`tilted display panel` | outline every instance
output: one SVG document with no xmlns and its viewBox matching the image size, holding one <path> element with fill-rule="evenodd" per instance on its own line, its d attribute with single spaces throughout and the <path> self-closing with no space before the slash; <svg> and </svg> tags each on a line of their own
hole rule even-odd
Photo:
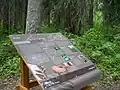
<svg viewBox="0 0 120 90">
<path fill-rule="evenodd" d="M 31 71 L 38 82 L 42 87 L 43 89 L 48 90 L 77 90 L 77 87 L 80 86 L 79 88 L 81 88 L 93 81 L 98 79 L 100 76 L 100 72 L 94 63 L 93 63 L 83 54 L 65 37 L 60 33 L 48 33 L 44 34 L 39 34 L 15 35 L 11 35 L 10 38 L 14 44 L 19 53 L 26 63 L 28 67 Z M 62 84 L 65 83 L 67 84 Z"/>
</svg>

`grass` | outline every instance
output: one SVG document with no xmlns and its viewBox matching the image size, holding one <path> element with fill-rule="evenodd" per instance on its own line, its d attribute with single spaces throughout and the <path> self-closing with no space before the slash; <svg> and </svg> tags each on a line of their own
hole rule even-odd
<svg viewBox="0 0 120 90">
<path fill-rule="evenodd" d="M 105 79 L 107 76 L 107 79 L 111 79 L 116 80 L 120 79 L 120 36 L 119 38 L 120 34 L 120 33 L 114 34 L 111 33 L 109 36 L 107 32 L 106 34 L 103 30 L 99 29 L 91 28 L 93 29 L 91 29 L 84 34 L 85 35 L 79 36 L 75 35 L 66 33 L 65 34 L 71 41 L 72 39 L 73 44 L 78 48 L 88 57 L 94 62 L 95 62 L 98 67 L 100 68 L 102 76 L 102 79 Z M 110 28 L 114 31 L 115 31 L 116 28 Z"/>
<path fill-rule="evenodd" d="M 19 56 L 18 56 L 14 47 L 10 41 L 7 37 L 4 37 L 0 39 L 0 80 L 12 75 L 18 74 L 18 73 L 19 68 L 18 70 L 19 66 L 18 67 L 19 60 Z"/>
</svg>

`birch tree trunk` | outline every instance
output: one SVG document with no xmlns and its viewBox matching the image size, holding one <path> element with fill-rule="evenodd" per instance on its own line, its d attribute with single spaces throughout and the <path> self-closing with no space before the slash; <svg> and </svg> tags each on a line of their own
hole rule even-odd
<svg viewBox="0 0 120 90">
<path fill-rule="evenodd" d="M 27 14 L 26 27 L 26 31 L 25 32 L 26 34 L 37 33 L 39 29 L 41 21 L 41 17 L 42 7 L 42 0 L 28 0 L 28 5 Z"/>
</svg>

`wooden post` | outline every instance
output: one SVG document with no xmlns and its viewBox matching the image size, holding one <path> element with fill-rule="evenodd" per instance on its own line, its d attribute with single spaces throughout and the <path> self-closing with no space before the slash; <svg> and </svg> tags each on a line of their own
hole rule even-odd
<svg viewBox="0 0 120 90">
<path fill-rule="evenodd" d="M 16 90 L 28 90 L 28 89 L 22 86 L 23 85 L 18 85 L 16 88 Z"/>
<path fill-rule="evenodd" d="M 29 70 L 25 63 L 23 59 L 22 58 L 20 62 L 21 68 L 21 85 L 29 90 Z"/>
<path fill-rule="evenodd" d="M 37 81 L 35 80 L 31 80 L 29 83 L 29 88 L 31 88 L 39 85 Z"/>
<path fill-rule="evenodd" d="M 18 84 L 16 87 L 16 90 L 20 90 L 20 86 Z"/>
<path fill-rule="evenodd" d="M 31 88 L 35 86 L 39 85 L 37 81 L 35 80 L 29 81 L 29 70 L 23 59 L 21 58 L 20 64 L 21 74 L 21 80 L 20 84 L 16 86 L 16 90 L 29 90 L 29 88 Z M 88 86 L 85 87 L 80 90 L 92 90 L 92 87 Z M 42 90 L 42 88 L 39 89 Z"/>
<path fill-rule="evenodd" d="M 92 87 L 91 86 L 87 86 L 81 89 L 82 90 L 92 90 Z"/>
</svg>

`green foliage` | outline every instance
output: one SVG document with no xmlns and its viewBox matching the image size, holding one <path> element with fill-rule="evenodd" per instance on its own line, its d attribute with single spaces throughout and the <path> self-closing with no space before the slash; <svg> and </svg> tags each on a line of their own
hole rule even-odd
<svg viewBox="0 0 120 90">
<path fill-rule="evenodd" d="M 51 24 L 47 25 L 49 24 L 42 24 L 42 26 L 40 28 L 40 32 L 45 33 L 52 33 L 60 31 L 57 29 L 59 28 L 55 26 L 57 25 Z"/>
<path fill-rule="evenodd" d="M 100 28 L 103 26 L 103 20 L 104 22 L 103 17 L 103 12 L 99 11 L 96 11 L 94 14 L 94 18 L 93 19 L 94 23 L 94 27 L 99 29 Z"/>
<path fill-rule="evenodd" d="M 115 57 L 120 59 L 120 54 L 116 54 Z"/>
<path fill-rule="evenodd" d="M 112 38 L 108 36 L 107 37 L 108 33 L 103 31 L 107 29 L 106 28 L 101 30 L 102 29 L 94 28 L 93 28 L 87 31 L 84 35 L 80 36 L 79 36 L 72 34 L 64 33 L 68 38 L 72 40 L 74 45 L 77 47 L 86 55 L 94 62 L 95 62 L 102 72 L 102 77 L 104 80 L 107 76 L 108 79 L 120 79 L 120 46 L 118 33 L 117 35 L 118 36 L 116 36 L 115 31 L 116 30 L 116 34 L 117 32 L 116 28 L 115 27 L 110 29 L 114 31 L 114 32 L 110 34 L 112 37 L 116 37 L 115 38 L 110 39 Z M 118 32 L 120 30 L 119 28 Z"/>
<path fill-rule="evenodd" d="M 89 28 L 92 27 L 93 21 L 93 0 L 86 0 L 88 1 L 82 0 L 81 1 L 75 0 L 45 0 L 43 1 L 44 11 L 46 16 L 45 17 L 47 18 L 45 18 L 47 22 L 56 24 L 61 26 L 67 30 L 65 31 L 73 32 L 71 33 L 81 34 L 79 33 L 83 32 Z"/>
<path fill-rule="evenodd" d="M 17 55 L 15 50 L 13 46 L 9 40 L 9 39 L 4 37 L 1 41 L 0 39 L 0 79 L 2 79 L 11 75 L 17 74 L 19 67 L 18 68 L 19 59 L 18 55 Z"/>
</svg>

